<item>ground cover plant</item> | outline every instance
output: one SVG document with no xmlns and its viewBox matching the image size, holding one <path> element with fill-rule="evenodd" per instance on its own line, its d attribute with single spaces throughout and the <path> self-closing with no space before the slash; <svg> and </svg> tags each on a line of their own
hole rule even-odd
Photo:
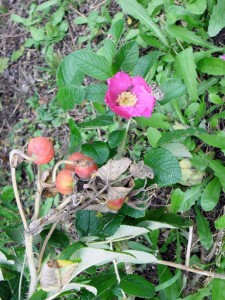
<svg viewBox="0 0 225 300">
<path fill-rule="evenodd" d="M 19 49 L 2 56 L 0 71 L 5 79 L 10 79 L 11 69 L 25 57 L 25 62 L 33 52 L 42 58 L 36 69 L 41 78 L 40 83 L 24 101 L 24 115 L 19 114 L 20 119 L 10 124 L 4 116 L 2 127 L 3 137 L 1 163 L 7 167 L 0 172 L 3 186 L 1 190 L 0 295 L 0 299 L 143 299 L 225 299 L 224 282 L 224 230 L 225 226 L 224 207 L 225 170 L 224 161 L 225 140 L 224 125 L 225 58 L 224 35 L 225 6 L 222 0 L 152 1 L 125 0 L 111 1 L 67 1 L 51 0 L 38 3 L 29 2 L 21 6 L 21 11 L 17 12 L 3 2 L 1 6 L 1 15 L 25 32 L 26 38 L 20 42 Z M 7 107 L 14 115 L 21 103 L 7 106 L 6 94 L 3 90 L 2 115 L 7 114 Z M 3 19 L 1 27 L 6 26 Z"/>
</svg>

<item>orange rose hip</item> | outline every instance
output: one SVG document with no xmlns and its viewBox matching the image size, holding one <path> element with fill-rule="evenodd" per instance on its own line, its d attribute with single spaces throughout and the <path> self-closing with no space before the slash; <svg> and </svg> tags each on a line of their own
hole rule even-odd
<svg viewBox="0 0 225 300">
<path fill-rule="evenodd" d="M 31 139 L 29 143 L 28 144 L 28 155 L 34 160 L 32 161 L 38 165 L 46 164 L 50 162 L 53 159 L 54 155 L 54 147 L 52 142 L 49 138 L 45 137 L 36 137 L 32 139 Z"/>
<path fill-rule="evenodd" d="M 58 172 L 56 179 L 56 188 L 58 192 L 64 195 L 69 195 L 73 193 L 75 181 L 73 176 L 74 174 L 74 172 L 70 170 L 64 169 Z"/>
</svg>

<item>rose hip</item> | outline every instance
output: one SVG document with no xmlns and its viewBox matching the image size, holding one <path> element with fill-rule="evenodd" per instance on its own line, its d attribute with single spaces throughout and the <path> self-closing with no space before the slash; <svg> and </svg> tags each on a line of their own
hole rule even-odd
<svg viewBox="0 0 225 300">
<path fill-rule="evenodd" d="M 75 173 L 82 179 L 86 179 L 84 180 L 90 179 L 92 174 L 98 170 L 97 164 L 95 162 L 92 158 L 85 156 L 84 156 L 79 160 L 75 166 Z"/>
<path fill-rule="evenodd" d="M 72 154 L 66 159 L 74 162 L 75 162 L 83 158 L 84 157 L 85 157 L 82 153 L 78 152 L 76 152 Z M 75 166 L 75 165 L 66 164 L 65 167 L 65 169 L 72 170 L 74 170 Z"/>
<path fill-rule="evenodd" d="M 117 198 L 119 199 L 112 200 L 108 200 L 106 204 L 108 208 L 110 208 L 112 210 L 116 210 L 116 211 L 120 209 L 123 205 L 126 199 L 127 198 Z"/>
<path fill-rule="evenodd" d="M 54 147 L 52 142 L 49 138 L 45 137 L 36 137 L 32 139 L 31 139 L 29 143 L 28 144 L 28 154 L 33 160 L 37 165 L 47 164 L 48 163 L 53 159 L 54 155 Z"/>
<path fill-rule="evenodd" d="M 56 179 L 56 187 L 57 191 L 64 195 L 69 195 L 73 193 L 75 181 L 73 176 L 74 172 L 70 170 L 64 169 L 58 172 Z"/>
</svg>

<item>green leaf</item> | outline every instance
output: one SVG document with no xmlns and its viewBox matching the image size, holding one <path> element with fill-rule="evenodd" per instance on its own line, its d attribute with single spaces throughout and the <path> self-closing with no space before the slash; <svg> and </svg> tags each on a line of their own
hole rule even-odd
<svg viewBox="0 0 225 300">
<path fill-rule="evenodd" d="M 153 51 L 148 54 L 140 57 L 137 62 L 135 66 L 134 67 L 133 72 L 133 76 L 140 76 L 144 78 L 145 78 L 153 65 L 156 59 L 162 55 L 163 54 L 159 51 Z"/>
<path fill-rule="evenodd" d="M 70 151 L 71 153 L 76 151 L 80 150 L 81 143 L 82 141 L 82 137 L 80 131 L 80 130 L 72 118 L 69 119 L 70 137 Z"/>
<path fill-rule="evenodd" d="M 204 129 L 195 127 L 191 127 L 193 128 L 183 129 L 179 129 L 168 132 L 161 137 L 158 142 L 158 146 L 172 142 L 174 142 L 187 137 L 190 136 L 195 135 L 193 136 L 198 136 L 206 132 Z"/>
<path fill-rule="evenodd" d="M 114 57 L 116 53 L 116 44 L 111 40 L 108 39 L 104 40 L 104 46 L 101 50 L 104 52 L 102 53 L 109 63 L 112 64 Z"/>
<path fill-rule="evenodd" d="M 225 215 L 223 215 L 217 219 L 214 223 L 215 223 L 215 228 L 219 230 L 220 229 L 224 229 L 225 227 Z"/>
<path fill-rule="evenodd" d="M 204 189 L 202 194 L 201 197 L 201 206 L 205 211 L 209 211 L 213 210 L 219 201 L 219 199 L 221 191 L 221 184 L 218 178 L 214 178 L 213 180 L 208 183 Z"/>
<path fill-rule="evenodd" d="M 48 242 L 48 244 L 52 245 L 54 247 L 64 248 L 68 246 L 70 241 L 68 236 L 61 230 L 57 229 L 55 229 L 50 238 Z M 40 234 L 42 239 L 44 240 L 49 232 L 51 230 L 49 229 L 44 229 Z"/>
<path fill-rule="evenodd" d="M 145 216 L 145 210 L 139 210 L 131 207 L 125 203 L 124 204 L 121 209 L 120 212 L 130 217 L 137 219 L 137 218 L 141 218 Z"/>
<path fill-rule="evenodd" d="M 16 226 L 18 227 L 9 228 L 5 229 L 6 234 L 15 242 L 18 244 L 23 245 L 24 243 L 24 235 L 22 226 Z"/>
<path fill-rule="evenodd" d="M 107 144 L 103 142 L 97 141 L 98 142 L 94 142 L 91 144 L 83 144 L 82 147 L 82 153 L 93 158 L 97 164 L 101 165 L 105 163 L 108 160 L 109 156 L 109 148 Z"/>
<path fill-rule="evenodd" d="M 165 115 L 161 113 L 153 113 L 151 117 L 152 118 L 140 117 L 135 118 L 135 119 L 140 126 L 146 127 L 151 126 L 151 127 L 159 129 L 159 128 L 169 130 L 171 126 L 169 122 L 168 123 L 169 119 L 168 116 Z"/>
<path fill-rule="evenodd" d="M 204 40 L 199 36 L 193 32 L 184 27 L 173 25 L 169 25 L 167 28 L 168 32 L 175 38 L 183 42 L 185 42 L 189 44 L 192 44 L 204 47 L 205 48 L 212 49 L 216 49 L 219 48 L 210 43 Z"/>
<path fill-rule="evenodd" d="M 187 9 L 194 14 L 200 15 L 203 14 L 206 9 L 207 5 L 207 4 L 206 0 L 189 0 L 186 5 Z"/>
<path fill-rule="evenodd" d="M 10 202 L 14 199 L 15 195 L 14 197 L 14 191 L 12 186 L 10 185 L 8 185 L 2 188 L 1 196 L 1 200 L 5 202 Z"/>
<path fill-rule="evenodd" d="M 169 287 L 175 283 L 181 275 L 181 271 L 179 269 L 176 274 L 172 277 L 166 281 L 160 284 L 155 287 L 155 291 L 158 292 L 163 290 Z"/>
<path fill-rule="evenodd" d="M 218 148 L 225 149 L 225 136 L 222 131 L 217 134 L 201 134 L 199 137 L 201 140 L 209 145 L 213 146 Z"/>
<path fill-rule="evenodd" d="M 12 299 L 12 292 L 10 286 L 9 281 L 7 281 L 1 280 L 0 283 L 0 292 L 1 300 L 7 300 Z"/>
<path fill-rule="evenodd" d="M 30 300 L 45 300 L 47 297 L 47 292 L 46 292 L 42 290 L 39 290 L 33 294 L 29 299 Z"/>
<path fill-rule="evenodd" d="M 123 139 L 125 135 L 125 129 L 123 130 L 116 130 L 110 133 L 109 138 L 109 147 L 112 149 L 118 146 Z"/>
<path fill-rule="evenodd" d="M 147 138 L 150 144 L 153 148 L 157 147 L 158 142 L 161 137 L 162 136 L 160 131 L 158 129 L 151 127 L 150 126 L 147 130 Z"/>
<path fill-rule="evenodd" d="M 112 288 L 117 282 L 117 280 L 114 272 L 108 271 L 106 272 L 101 272 L 101 273 L 97 275 L 92 277 L 89 283 L 92 286 L 96 287 L 98 292 L 98 297 L 102 299 L 106 299 L 104 297 L 107 292 L 109 293 L 112 298 L 113 296 L 112 292 Z M 95 296 L 94 298 L 96 298 Z"/>
<path fill-rule="evenodd" d="M 59 3 L 59 1 L 57 0 L 48 0 L 50 1 L 45 1 L 45 2 L 37 6 L 36 10 L 38 11 L 42 11 L 54 5 Z"/>
<path fill-rule="evenodd" d="M 219 58 L 210 57 L 206 57 L 197 62 L 197 66 L 198 70 L 202 71 L 200 72 L 206 73 L 210 75 L 219 75 L 223 76 L 225 73 L 225 62 L 223 59 Z"/>
<path fill-rule="evenodd" d="M 173 189 L 171 196 L 171 212 L 173 213 L 177 213 L 179 210 L 184 200 L 184 192 L 182 191 L 178 188 L 174 190 Z"/>
<path fill-rule="evenodd" d="M 207 285 L 207 287 L 199 290 L 197 293 L 193 294 L 190 295 L 184 298 L 180 298 L 177 300 L 202 300 L 209 296 L 211 296 L 211 289 L 210 285 Z"/>
<path fill-rule="evenodd" d="M 131 71 L 137 63 L 139 54 L 138 44 L 134 41 L 130 41 L 126 43 L 120 48 L 115 56 L 113 67 L 115 71 L 122 70 L 127 73 Z"/>
<path fill-rule="evenodd" d="M 0 57 L 0 73 L 1 75 L 4 71 L 4 70 L 8 68 L 8 64 L 9 58 L 5 57 Z"/>
<path fill-rule="evenodd" d="M 186 87 L 182 81 L 182 80 L 174 78 L 172 79 L 170 79 L 162 83 L 162 85 L 160 85 L 160 89 L 164 92 L 165 96 L 164 97 L 160 102 L 161 105 L 165 104 L 171 100 L 175 99 L 180 97 L 186 93 Z"/>
<path fill-rule="evenodd" d="M 60 105 L 65 111 L 74 108 L 75 104 L 81 104 L 85 97 L 86 92 L 84 88 L 82 87 L 71 85 L 67 85 L 65 86 L 61 86 L 58 91 L 57 95 L 57 99 Z"/>
<path fill-rule="evenodd" d="M 100 222 L 98 232 L 98 236 L 102 237 L 101 238 L 105 237 L 109 237 L 115 234 L 118 229 L 119 229 L 122 222 L 124 218 L 124 215 L 122 214 L 116 213 L 118 214 L 112 213 L 104 213 L 100 218 Z"/>
<path fill-rule="evenodd" d="M 78 124 L 78 127 L 84 128 L 89 127 L 101 127 L 108 126 L 112 124 L 113 124 L 114 121 L 112 116 L 104 115 L 102 115 L 97 117 L 92 120 L 84 122 Z"/>
<path fill-rule="evenodd" d="M 113 38 L 116 44 L 117 44 L 123 32 L 124 26 L 124 20 L 122 19 L 117 20 L 115 23 L 114 22 L 111 26 L 110 31 L 109 29 L 109 34 L 112 35 Z"/>
<path fill-rule="evenodd" d="M 181 6 L 175 5 L 170 5 L 166 12 L 168 24 L 174 24 L 179 20 L 183 20 L 195 27 L 199 27 L 201 24 L 199 19 L 194 15 L 188 11 L 188 10 Z"/>
<path fill-rule="evenodd" d="M 67 247 L 64 249 L 63 249 L 58 258 L 58 259 L 65 260 L 69 260 L 74 253 L 78 250 L 86 246 L 84 243 L 80 242 L 76 242 L 72 244 L 71 244 Z"/>
<path fill-rule="evenodd" d="M 107 60 L 100 56 L 90 51 L 86 50 L 78 50 L 73 53 L 72 54 L 73 58 L 76 62 L 77 67 L 84 73 L 94 78 L 101 80 L 105 80 L 112 76 L 112 70 L 110 64 Z"/>
<path fill-rule="evenodd" d="M 209 250 L 211 247 L 213 243 L 212 233 L 211 232 L 209 227 L 209 223 L 206 218 L 202 215 L 198 207 L 196 206 L 195 205 L 196 219 L 197 226 L 197 230 L 199 237 L 200 241 L 203 247 L 207 250 Z"/>
<path fill-rule="evenodd" d="M 13 62 L 17 60 L 23 55 L 24 51 L 24 47 L 22 45 L 19 50 L 15 51 L 13 51 L 11 58 L 11 62 Z"/>
<path fill-rule="evenodd" d="M 190 96 L 190 100 L 193 102 L 197 100 L 198 99 L 197 84 L 197 80 L 196 65 L 194 60 L 193 51 L 191 47 L 190 47 L 177 54 L 177 55 L 175 59 L 175 68 L 177 72 L 185 82 L 188 92 Z"/>
<path fill-rule="evenodd" d="M 210 17 L 209 22 L 208 33 L 210 37 L 213 37 L 217 35 L 225 26 L 225 10 L 224 1 L 222 0 L 218 0 L 216 5 L 214 5 L 212 13 Z"/>
<path fill-rule="evenodd" d="M 37 28 L 33 26 L 31 26 L 30 29 L 30 33 L 33 39 L 38 42 L 43 41 L 45 38 L 45 32 L 44 27 L 38 28 Z"/>
<path fill-rule="evenodd" d="M 154 286 L 148 281 L 145 278 L 135 274 L 131 274 L 133 275 L 127 275 L 121 279 L 120 286 L 121 288 L 126 294 L 138 297 L 144 298 L 148 298 L 148 299 L 154 296 L 155 292 Z"/>
<path fill-rule="evenodd" d="M 225 299 L 225 293 L 224 284 L 224 280 L 220 279 L 213 279 L 212 284 L 212 300 L 214 300 Z"/>
<path fill-rule="evenodd" d="M 98 217 L 97 218 L 97 213 L 96 211 L 88 210 L 79 210 L 76 214 L 75 226 L 77 231 L 80 236 L 80 237 L 91 236 L 95 236 L 97 235 L 100 223 L 100 221 Z"/>
<path fill-rule="evenodd" d="M 82 84 L 84 77 L 84 73 L 80 71 L 76 64 L 76 59 L 74 59 L 73 53 L 64 58 L 60 63 L 57 72 L 57 84 L 59 87 L 62 86 L 72 84 L 76 86 L 80 86 Z"/>
<path fill-rule="evenodd" d="M 136 19 L 140 21 L 141 24 L 145 26 L 152 31 L 155 35 L 164 45 L 168 47 L 168 42 L 165 35 L 162 33 L 160 29 L 153 21 L 149 16 L 147 13 L 147 12 L 144 7 L 135 0 L 128 0 L 130 1 L 124 0 L 117 0 L 118 3 L 126 13 L 130 15 Z"/>
<path fill-rule="evenodd" d="M 168 150 L 161 148 L 154 148 L 147 152 L 145 156 L 144 155 L 144 160 L 145 164 L 153 168 L 153 169 L 155 176 L 154 178 L 157 184 L 162 185 L 169 185 L 174 184 L 180 181 L 181 179 L 181 172 L 180 167 L 178 161 Z"/>
<path fill-rule="evenodd" d="M 182 287 L 179 286 L 179 281 L 177 280 L 171 285 L 162 290 L 160 294 L 162 295 L 162 299 L 169 299 L 173 300 L 177 299 L 179 294 Z M 174 276 L 167 266 L 159 265 L 157 266 L 159 281 L 160 285 L 162 285 L 172 279 Z"/>
<path fill-rule="evenodd" d="M 96 83 L 96 84 L 89 85 L 87 88 L 86 98 L 87 100 L 99 103 L 104 103 L 105 96 L 107 89 L 107 85 L 105 84 L 100 84 Z"/>
</svg>

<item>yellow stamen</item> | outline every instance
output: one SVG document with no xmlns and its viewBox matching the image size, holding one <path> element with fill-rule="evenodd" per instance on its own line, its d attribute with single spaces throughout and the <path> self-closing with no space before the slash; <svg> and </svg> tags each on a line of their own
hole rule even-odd
<svg viewBox="0 0 225 300">
<path fill-rule="evenodd" d="M 116 101 L 120 106 L 131 107 L 131 106 L 135 106 L 135 105 L 137 101 L 136 95 L 130 92 L 122 92 L 118 97 Z"/>
</svg>

